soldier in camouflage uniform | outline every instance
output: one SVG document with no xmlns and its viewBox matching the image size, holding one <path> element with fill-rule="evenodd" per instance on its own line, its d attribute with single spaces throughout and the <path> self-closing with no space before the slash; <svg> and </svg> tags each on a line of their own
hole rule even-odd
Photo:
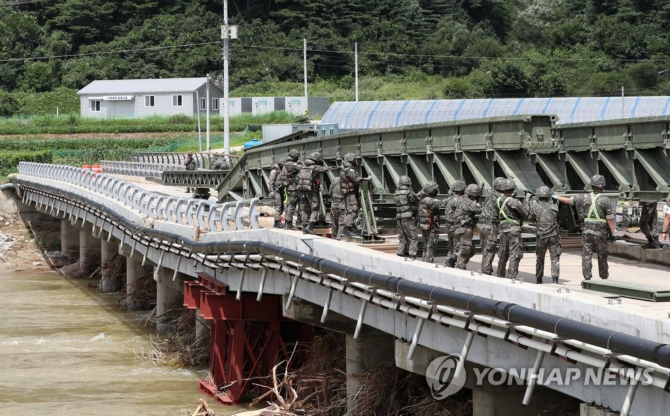
<svg viewBox="0 0 670 416">
<path fill-rule="evenodd" d="M 372 178 L 361 178 L 353 167 L 356 165 L 356 157 L 354 153 L 349 153 L 344 156 L 343 163 L 344 167 L 340 175 L 340 190 L 344 197 L 344 210 L 345 212 L 340 225 L 343 229 L 342 234 L 353 237 L 359 236 L 352 228 L 358 216 L 360 206 L 359 201 L 359 196 L 360 182 L 364 181 L 368 181 Z"/>
<path fill-rule="evenodd" d="M 397 251 L 397 255 L 402 257 L 408 256 L 415 260 L 418 247 L 418 232 L 415 212 L 416 208 L 419 203 L 419 199 L 411 188 L 411 179 L 407 176 L 401 176 L 399 180 L 399 186 L 394 195 L 394 200 L 396 205 L 397 215 L 396 215 L 399 239 Z"/>
<path fill-rule="evenodd" d="M 303 225 L 303 234 L 314 234 L 313 227 L 318 220 L 319 215 L 320 201 L 319 195 L 320 191 L 320 182 L 321 174 L 334 170 L 335 167 L 322 166 L 323 161 L 322 156 L 319 152 L 313 152 L 307 158 L 298 175 L 298 186 L 300 201 L 301 214 Z"/>
<path fill-rule="evenodd" d="M 465 190 L 465 197 L 461 197 L 455 211 L 456 224 L 456 228 L 453 233 L 454 239 L 454 251 L 457 255 L 456 268 L 465 270 L 470 258 L 474 256 L 473 237 L 473 231 L 477 223 L 477 216 L 483 211 L 477 201 L 481 194 L 481 186 L 474 184 L 469 184 Z"/>
<path fill-rule="evenodd" d="M 664 213 L 664 220 L 662 228 L 662 232 L 663 238 L 662 236 L 663 243 L 668 243 L 669 238 L 668 231 L 670 228 L 670 194 L 666 199 L 666 203 L 663 211 Z"/>
<path fill-rule="evenodd" d="M 451 188 L 452 195 L 443 202 L 443 206 L 445 207 L 445 226 L 448 238 L 447 247 L 447 256 L 445 262 L 445 266 L 450 267 L 454 267 L 457 259 L 457 252 L 455 249 L 455 238 L 453 233 L 458 227 L 456 215 L 456 208 L 466 189 L 465 181 L 457 180 L 452 183 Z"/>
<path fill-rule="evenodd" d="M 523 256 L 521 229 L 521 223 L 528 213 L 522 203 L 513 197 L 516 187 L 515 182 L 511 179 L 506 179 L 501 187 L 503 194 L 497 201 L 497 205 L 500 221 L 500 244 L 499 259 L 497 273 L 497 277 L 506 277 L 512 279 L 517 279 L 519 263 Z M 509 259 L 509 269 L 505 269 Z"/>
<path fill-rule="evenodd" d="M 329 191 L 331 198 L 331 208 L 330 212 L 331 220 L 331 235 L 333 239 L 340 240 L 341 238 L 341 232 L 343 228 L 339 226 L 341 216 L 344 210 L 344 199 L 340 189 L 340 178 L 336 177 L 331 184 Z"/>
<path fill-rule="evenodd" d="M 590 182 L 593 192 L 576 196 L 570 198 L 554 196 L 559 201 L 576 207 L 579 215 L 583 219 L 581 252 L 582 258 L 582 270 L 584 279 L 589 281 L 592 277 L 592 261 L 593 251 L 597 253 L 599 268 L 599 275 L 601 279 L 609 278 L 608 263 L 608 250 L 607 243 L 616 241 L 615 235 L 616 231 L 614 221 L 615 214 L 610 199 L 601 195 L 606 184 L 605 178 L 600 175 L 594 175 Z M 611 234 L 608 239 L 608 230 Z"/>
<path fill-rule="evenodd" d="M 185 170 L 190 171 L 195 171 L 197 168 L 197 163 L 193 156 L 193 153 L 189 151 L 187 154 L 187 157 L 184 162 Z M 187 187 L 186 192 L 191 192 L 193 188 Z"/>
<path fill-rule="evenodd" d="M 642 245 L 642 248 L 647 249 L 655 249 L 660 248 L 657 227 L 657 219 L 658 215 L 657 210 L 657 202 L 647 202 L 641 201 L 639 204 L 641 210 L 640 223 L 640 231 L 644 234 L 649 243 Z"/>
<path fill-rule="evenodd" d="M 557 206 L 551 203 L 551 189 L 546 186 L 542 186 L 537 189 L 537 194 L 538 202 L 530 202 L 530 193 L 526 193 L 526 204 L 529 214 L 529 220 L 536 222 L 536 274 L 537 284 L 543 284 L 544 267 L 546 251 L 549 250 L 551 262 L 551 267 L 552 283 L 558 283 L 560 269 L 561 241 L 558 228 L 558 210 Z"/>
<path fill-rule="evenodd" d="M 421 198 L 419 206 L 419 217 L 418 222 L 423 238 L 423 261 L 431 263 L 434 261 L 434 251 L 439 237 L 441 212 L 442 202 L 435 198 L 439 189 L 438 185 L 434 182 L 428 181 L 424 186 L 420 194 Z"/>
<path fill-rule="evenodd" d="M 290 230 L 295 230 L 296 228 L 293 223 L 293 215 L 300 200 L 297 188 L 297 176 L 302 165 L 303 164 L 298 161 L 300 153 L 297 149 L 291 149 L 288 154 L 288 157 L 282 171 L 282 175 L 286 178 L 286 184 L 285 184 L 288 195 L 288 200 L 285 217 L 285 229 Z"/>
<path fill-rule="evenodd" d="M 269 185 L 271 190 L 269 197 L 273 202 L 275 212 L 274 219 L 274 228 L 282 228 L 281 222 L 281 218 L 284 208 L 284 194 L 286 178 L 283 175 L 283 168 L 286 158 L 281 158 L 272 167 L 269 177 Z"/>
<path fill-rule="evenodd" d="M 480 243 L 482 251 L 481 274 L 491 275 L 493 271 L 493 262 L 495 255 L 495 249 L 499 226 L 499 214 L 497 206 L 497 199 L 502 196 L 500 188 L 506 178 L 498 177 L 493 180 L 493 189 L 489 190 L 482 207 L 482 215 L 479 223 L 480 235 Z"/>
<path fill-rule="evenodd" d="M 230 163 L 223 157 L 218 157 L 212 164 L 211 169 L 214 170 L 229 170 L 230 168 Z"/>
</svg>

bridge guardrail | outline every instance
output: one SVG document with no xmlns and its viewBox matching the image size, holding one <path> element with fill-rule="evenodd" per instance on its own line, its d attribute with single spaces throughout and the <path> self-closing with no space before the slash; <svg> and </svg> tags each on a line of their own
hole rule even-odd
<svg viewBox="0 0 670 416">
<path fill-rule="evenodd" d="M 162 176 L 162 172 L 167 170 L 172 171 L 181 171 L 186 169 L 184 165 L 141 162 L 113 161 L 108 161 L 104 160 L 99 163 L 101 164 L 103 173 L 117 175 L 159 178 Z"/>
<path fill-rule="evenodd" d="M 186 152 L 138 152 L 130 154 L 130 162 L 149 163 L 161 165 L 179 165 L 183 166 L 186 158 Z M 213 164 L 217 159 L 226 158 L 234 165 L 241 156 L 237 155 L 208 152 L 194 152 L 193 157 L 199 169 L 211 169 Z"/>
<path fill-rule="evenodd" d="M 247 221 L 250 229 L 255 229 L 259 228 L 257 217 L 261 214 L 257 210 L 259 198 L 250 199 L 220 204 L 193 198 L 169 196 L 148 191 L 132 183 L 107 174 L 102 174 L 72 166 L 19 162 L 19 174 L 36 178 L 52 180 L 56 178 L 73 186 L 77 186 L 120 202 L 131 207 L 142 215 L 155 220 L 163 220 L 178 224 L 196 226 L 215 232 L 220 231 L 242 230 Z"/>
</svg>

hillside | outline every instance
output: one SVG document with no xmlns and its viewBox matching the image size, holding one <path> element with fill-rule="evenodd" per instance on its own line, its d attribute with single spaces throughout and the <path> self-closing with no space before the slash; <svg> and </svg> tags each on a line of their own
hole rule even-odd
<svg viewBox="0 0 670 416">
<path fill-rule="evenodd" d="M 617 94 L 623 84 L 628 95 L 669 94 L 670 48 L 670 4 L 665 0 L 409 0 L 402 2 L 387 0 L 230 0 L 231 23 L 240 25 L 240 36 L 231 46 L 231 88 L 239 94 L 263 92 L 280 95 L 302 91 L 302 37 L 308 40 L 309 78 L 319 93 L 342 99 L 353 98 L 354 42 L 359 43 L 362 98 L 434 98 L 593 95 Z M 208 72 L 217 76 L 221 67 L 220 31 L 222 0 L 22 0 L 0 4 L 0 90 L 23 94 L 52 91 L 57 88 L 78 89 L 95 79 L 200 76 Z M 14 96 L 0 93 L 0 116 L 18 112 Z"/>
</svg>

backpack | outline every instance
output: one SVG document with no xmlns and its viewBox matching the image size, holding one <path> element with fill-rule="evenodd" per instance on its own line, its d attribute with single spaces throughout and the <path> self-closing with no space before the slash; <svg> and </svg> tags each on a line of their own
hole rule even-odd
<svg viewBox="0 0 670 416">
<path fill-rule="evenodd" d="M 313 166 L 302 166 L 297 176 L 297 191 L 307 192 L 313 190 Z"/>
</svg>

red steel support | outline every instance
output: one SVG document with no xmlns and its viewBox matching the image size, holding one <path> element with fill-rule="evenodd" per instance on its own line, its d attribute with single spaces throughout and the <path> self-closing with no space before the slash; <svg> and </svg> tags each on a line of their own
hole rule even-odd
<svg viewBox="0 0 670 416">
<path fill-rule="evenodd" d="M 295 322 L 283 317 L 281 297 L 265 295 L 259 303 L 255 294 L 242 294 L 241 299 L 236 301 L 235 294 L 228 294 L 227 287 L 201 272 L 197 280 L 184 283 L 184 305 L 191 309 L 199 309 L 200 316 L 212 321 L 212 330 L 210 354 L 210 368 L 213 384 L 200 380 L 200 389 L 223 403 L 229 404 L 238 403 L 257 385 L 266 385 L 259 394 L 265 393 L 271 384 L 271 372 L 273 367 L 283 361 L 294 366 L 301 358 L 300 354 L 292 359 L 290 356 L 294 343 L 310 343 L 313 339 L 313 326 Z"/>
</svg>

